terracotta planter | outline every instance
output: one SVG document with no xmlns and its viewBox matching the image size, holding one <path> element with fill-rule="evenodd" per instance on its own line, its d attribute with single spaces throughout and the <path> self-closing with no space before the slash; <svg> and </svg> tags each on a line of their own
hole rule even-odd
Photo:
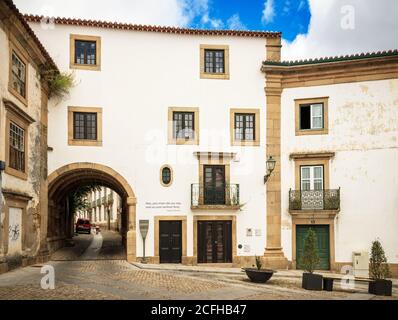
<svg viewBox="0 0 398 320">
<path fill-rule="evenodd" d="M 323 277 L 322 275 L 307 273 L 303 273 L 302 282 L 302 288 L 306 289 L 307 290 L 322 291 L 323 287 Z"/>
<path fill-rule="evenodd" d="M 264 283 L 268 281 L 272 276 L 274 273 L 274 271 L 273 270 L 261 269 L 260 270 L 252 268 L 248 268 L 246 269 L 245 270 L 246 274 L 251 281 L 253 282 L 260 283 Z"/>
</svg>

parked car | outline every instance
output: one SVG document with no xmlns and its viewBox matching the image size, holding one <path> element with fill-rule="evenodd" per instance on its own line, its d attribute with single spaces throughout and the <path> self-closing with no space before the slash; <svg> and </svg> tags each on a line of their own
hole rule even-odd
<svg viewBox="0 0 398 320">
<path fill-rule="evenodd" d="M 91 224 L 89 220 L 85 219 L 78 219 L 76 223 L 76 233 L 83 232 L 85 232 L 89 234 L 91 233 Z"/>
</svg>

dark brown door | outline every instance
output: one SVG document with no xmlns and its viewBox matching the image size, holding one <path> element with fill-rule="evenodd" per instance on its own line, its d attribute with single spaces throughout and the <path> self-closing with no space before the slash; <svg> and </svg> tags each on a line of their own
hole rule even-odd
<svg viewBox="0 0 398 320">
<path fill-rule="evenodd" d="M 232 263 L 232 225 L 231 221 L 198 221 L 198 263 Z"/>
<path fill-rule="evenodd" d="M 209 205 L 221 205 L 225 204 L 225 166 L 216 166 L 211 165 L 207 166 L 204 166 L 204 204 Z"/>
<path fill-rule="evenodd" d="M 181 221 L 159 221 L 159 247 L 160 263 L 181 263 L 182 247 L 182 225 Z"/>
</svg>

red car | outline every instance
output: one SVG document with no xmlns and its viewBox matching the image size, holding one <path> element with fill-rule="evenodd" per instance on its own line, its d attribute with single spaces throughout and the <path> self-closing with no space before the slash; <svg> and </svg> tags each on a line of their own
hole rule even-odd
<svg viewBox="0 0 398 320">
<path fill-rule="evenodd" d="M 76 223 L 76 233 L 82 232 L 86 232 L 88 234 L 92 233 L 91 232 L 91 224 L 89 220 L 83 219 L 78 219 Z"/>
</svg>

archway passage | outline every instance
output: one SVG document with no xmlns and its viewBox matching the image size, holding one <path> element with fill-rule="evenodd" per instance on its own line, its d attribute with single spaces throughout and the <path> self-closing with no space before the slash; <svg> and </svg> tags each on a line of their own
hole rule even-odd
<svg viewBox="0 0 398 320">
<path fill-rule="evenodd" d="M 74 235 L 74 213 L 69 208 L 68 195 L 81 186 L 95 184 L 109 188 L 115 191 L 122 198 L 121 215 L 121 223 L 120 232 L 122 236 L 122 242 L 126 250 L 126 256 L 128 261 L 135 261 L 136 255 L 136 226 L 135 222 L 136 210 L 136 199 L 133 190 L 125 179 L 117 172 L 111 168 L 100 164 L 90 163 L 74 163 L 62 167 L 50 174 L 48 180 L 48 210 L 47 239 L 48 247 L 51 253 L 64 246 Z"/>
</svg>

